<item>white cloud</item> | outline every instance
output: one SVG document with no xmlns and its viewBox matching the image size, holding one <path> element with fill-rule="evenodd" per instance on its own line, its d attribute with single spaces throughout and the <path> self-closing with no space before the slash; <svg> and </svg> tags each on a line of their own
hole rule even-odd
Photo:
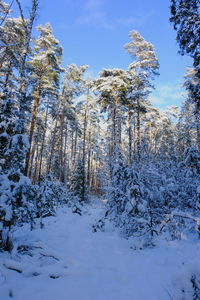
<svg viewBox="0 0 200 300">
<path fill-rule="evenodd" d="M 85 3 L 84 8 L 87 10 L 94 11 L 92 12 L 97 11 L 100 9 L 101 9 L 102 5 L 104 4 L 104 0 L 86 0 Z"/>
<path fill-rule="evenodd" d="M 153 10 L 150 11 L 146 13 L 136 13 L 136 16 L 134 17 L 122 17 L 115 20 L 115 22 L 121 25 L 128 26 L 132 25 L 135 26 L 139 26 L 143 25 L 148 22 L 151 17 L 155 15 L 155 11 Z"/>
<path fill-rule="evenodd" d="M 179 83 L 176 82 L 174 83 L 160 84 L 155 87 L 157 88 L 153 92 L 150 97 L 149 97 L 153 104 L 160 107 L 166 107 L 170 105 L 175 105 L 180 106 L 183 101 L 186 94 L 185 90 L 182 88 L 181 87 Z"/>
<path fill-rule="evenodd" d="M 121 25 L 126 25 L 124 26 L 128 25 L 132 25 L 137 24 L 139 20 L 138 18 L 131 17 L 125 18 L 124 17 L 116 19 L 116 22 Z"/>
<path fill-rule="evenodd" d="M 104 0 L 85 0 L 81 6 L 79 2 L 79 7 L 82 7 L 82 14 L 76 19 L 75 24 L 77 25 L 90 24 L 95 25 L 102 28 L 112 30 L 120 26 L 131 26 L 129 25 L 135 26 L 142 25 L 148 22 L 150 18 L 154 15 L 155 15 L 155 11 L 153 10 L 143 13 L 136 12 L 136 16 L 135 17 L 131 16 L 127 17 L 122 16 L 117 18 L 109 18 L 105 8 L 106 1 Z"/>
<path fill-rule="evenodd" d="M 99 27 L 106 29 L 112 29 L 114 28 L 113 24 L 108 22 L 107 20 L 106 13 L 102 11 L 97 11 L 89 14 L 83 15 L 79 17 L 76 19 L 76 23 L 77 25 L 90 24 L 97 25 Z"/>
<path fill-rule="evenodd" d="M 77 18 L 75 23 L 78 25 L 89 24 L 97 25 L 99 27 L 107 29 L 112 29 L 113 27 L 107 20 L 107 15 L 104 9 L 104 0 L 85 0 L 83 7 L 83 14 Z"/>
</svg>

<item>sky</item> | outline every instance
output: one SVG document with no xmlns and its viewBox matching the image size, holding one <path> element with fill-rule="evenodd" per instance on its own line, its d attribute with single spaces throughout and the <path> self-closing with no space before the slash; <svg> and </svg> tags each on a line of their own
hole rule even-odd
<svg viewBox="0 0 200 300">
<path fill-rule="evenodd" d="M 106 68 L 120 68 L 127 69 L 132 60 L 123 47 L 129 40 L 128 33 L 132 30 L 136 30 L 149 42 L 153 44 L 160 64 L 160 75 L 155 81 L 155 91 L 150 95 L 154 105 L 164 109 L 166 107 L 172 105 L 180 105 L 184 98 L 183 94 L 184 90 L 181 86 L 186 69 L 192 65 L 192 60 L 188 57 L 179 55 L 176 40 L 176 33 L 169 21 L 170 13 L 170 0 L 83 0 L 40 0 L 40 4 L 36 24 L 44 24 L 48 22 L 52 25 L 54 34 L 64 48 L 63 66 L 73 63 L 79 65 L 86 64 L 90 66 L 90 71 L 91 76 L 97 76 L 101 69 Z M 28 11 L 28 4 L 30 7 L 30 0 L 21 0 L 23 5 Z"/>
</svg>

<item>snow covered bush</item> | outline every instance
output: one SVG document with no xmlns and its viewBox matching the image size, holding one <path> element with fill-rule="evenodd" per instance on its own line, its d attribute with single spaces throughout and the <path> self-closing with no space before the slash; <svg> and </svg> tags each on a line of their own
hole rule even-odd
<svg viewBox="0 0 200 300">
<path fill-rule="evenodd" d="M 37 209 L 37 217 L 39 217 L 41 221 L 40 222 L 41 227 L 43 227 L 42 218 L 49 216 L 53 216 L 56 214 L 56 210 L 57 206 L 61 205 L 64 203 L 66 204 L 68 201 L 68 192 L 66 187 L 62 183 L 55 181 L 51 175 L 48 175 L 46 179 L 38 186 L 38 190 Z"/>
<path fill-rule="evenodd" d="M 113 221 L 115 225 L 119 228 L 123 235 L 127 237 L 140 234 L 145 234 L 148 230 L 148 223 L 149 217 L 148 204 L 145 198 L 145 193 L 141 184 L 139 180 L 138 173 L 134 169 L 127 166 L 123 165 L 122 161 L 117 161 L 119 162 L 115 164 L 113 169 L 111 182 L 108 188 L 107 195 L 108 199 L 106 215 L 105 216 Z"/>
<path fill-rule="evenodd" d="M 191 279 L 192 286 L 193 288 L 193 299 L 196 300 L 200 299 L 200 274 L 195 274 L 197 275 L 193 275 Z"/>
<path fill-rule="evenodd" d="M 114 165 L 111 181 L 107 191 L 108 204 L 107 205 L 107 211 L 105 217 L 113 221 L 114 223 L 126 237 L 144 237 L 144 244 L 151 244 L 152 237 L 157 235 L 164 234 L 171 239 L 180 239 L 184 236 L 192 232 L 194 233 L 199 231 L 195 229 L 199 213 L 198 205 L 199 201 L 198 187 L 200 182 L 200 177 L 198 171 L 198 156 L 195 151 L 195 165 L 186 165 L 185 161 L 189 162 L 188 157 L 181 164 L 175 160 L 169 159 L 152 161 L 143 159 L 142 163 L 134 162 L 130 168 L 121 161 Z M 186 215 L 190 215 L 189 219 Z"/>
<path fill-rule="evenodd" d="M 28 145 L 27 138 L 25 134 L 20 133 L 19 127 L 19 121 L 17 117 L 17 108 L 15 99 L 12 98 L 10 94 L 5 91 L 5 98 L 1 107 L 0 122 L 0 163 L 1 161 L 0 170 L 0 211 L 1 219 L 0 240 L 1 248 L 9 251 L 12 247 L 12 242 L 10 237 L 10 233 L 14 225 L 23 223 L 24 222 L 30 222 L 32 227 L 35 209 L 36 191 L 35 187 L 31 183 L 28 177 L 24 176 L 23 172 L 24 170 L 24 164 L 25 156 Z"/>
<path fill-rule="evenodd" d="M 47 178 L 40 184 L 39 188 L 39 192 L 37 204 L 37 215 L 40 219 L 40 226 L 43 227 L 42 218 L 55 215 L 55 210 L 56 196 L 52 188 L 52 184 L 53 184 L 51 180 L 48 180 L 51 178 Z"/>
<path fill-rule="evenodd" d="M 30 180 L 19 172 L 17 175 L 16 171 L 13 178 L 10 174 L 6 175 L 4 174 L 0 174 L 0 213 L 1 219 L 0 224 L 0 240 L 1 248 L 8 250 L 12 249 L 11 234 L 12 230 L 15 225 L 21 225 L 26 222 L 31 224 L 31 228 L 33 228 L 34 220 L 36 216 L 36 208 L 37 188 L 31 184 Z M 17 176 L 18 175 L 19 180 L 16 180 Z"/>
<path fill-rule="evenodd" d="M 85 178 L 84 180 L 85 173 L 84 175 L 84 168 L 83 161 L 79 158 L 70 179 L 70 188 L 71 196 L 73 199 L 74 203 L 79 203 L 79 202 L 83 204 L 85 202 L 87 202 L 87 191 L 84 189 L 87 189 L 86 185 L 84 182 Z"/>
</svg>

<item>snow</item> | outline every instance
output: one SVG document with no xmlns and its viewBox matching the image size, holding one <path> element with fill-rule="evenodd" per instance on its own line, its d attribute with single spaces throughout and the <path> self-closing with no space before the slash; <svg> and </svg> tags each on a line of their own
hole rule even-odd
<svg viewBox="0 0 200 300">
<path fill-rule="evenodd" d="M 200 195 L 200 186 L 198 186 L 197 189 L 197 195 Z"/>
<path fill-rule="evenodd" d="M 48 217 L 44 219 L 45 229 L 39 229 L 39 223 L 36 230 L 30 231 L 28 225 L 18 228 L 14 233 L 15 247 L 10 255 L 4 252 L 0 254 L 0 299 L 5 300 L 12 298 L 18 300 L 91 300 L 145 300 L 192 299 L 192 286 L 190 281 L 193 274 L 198 274 L 200 269 L 200 241 L 196 240 L 169 241 L 159 240 L 156 247 L 143 249 L 139 248 L 139 240 L 123 239 L 111 225 L 107 226 L 104 232 L 98 231 L 93 233 L 92 226 L 103 212 L 103 202 L 96 206 L 87 208 L 81 216 L 72 212 L 68 207 L 59 208 L 56 217 Z M 20 246 L 21 252 L 17 251 L 17 245 Z"/>
<path fill-rule="evenodd" d="M 6 214 L 5 215 L 5 219 L 6 221 L 10 221 L 12 218 L 12 208 L 9 206 L 7 206 L 5 210 Z"/>
</svg>

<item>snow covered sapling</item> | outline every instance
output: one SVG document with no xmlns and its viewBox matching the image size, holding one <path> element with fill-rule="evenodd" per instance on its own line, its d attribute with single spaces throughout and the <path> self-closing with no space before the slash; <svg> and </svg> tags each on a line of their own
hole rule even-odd
<svg viewBox="0 0 200 300">
<path fill-rule="evenodd" d="M 108 200 L 106 216 L 112 220 L 117 227 L 121 228 L 121 230 L 125 236 L 142 235 L 149 232 L 149 228 L 148 225 L 149 221 L 148 206 L 146 199 L 144 197 L 145 193 L 144 192 L 141 184 L 140 184 L 138 175 L 133 168 L 125 166 L 120 158 L 113 167 L 112 177 L 110 185 L 108 188 Z"/>
<path fill-rule="evenodd" d="M 84 169 L 83 162 L 80 157 L 79 157 L 74 171 L 71 178 L 70 187 L 71 192 L 75 202 L 78 202 L 83 204 L 86 200 L 87 201 L 86 195 L 87 189 L 84 189 L 83 186 L 84 185 L 83 178 Z"/>
<path fill-rule="evenodd" d="M 197 172 L 197 174 L 200 174 L 200 154 L 199 154 L 197 149 L 194 147 L 191 147 L 187 148 L 185 152 L 185 156 L 184 165 L 190 168 L 195 172 Z"/>
<path fill-rule="evenodd" d="M 113 158 L 112 163 L 112 169 L 111 180 L 107 190 L 108 196 L 107 194 L 108 202 L 108 213 L 109 215 L 114 217 L 114 218 L 123 213 L 126 203 L 126 185 L 125 170 L 126 168 L 124 164 L 121 156 L 118 152 L 118 154 L 115 153 L 115 158 Z"/>
<path fill-rule="evenodd" d="M 42 219 L 45 217 L 55 215 L 55 206 L 58 195 L 56 195 L 53 189 L 53 185 L 54 183 L 50 174 L 40 185 L 39 188 L 39 194 L 37 204 L 37 214 L 40 219 L 40 225 L 42 229 L 44 227 Z"/>
</svg>

